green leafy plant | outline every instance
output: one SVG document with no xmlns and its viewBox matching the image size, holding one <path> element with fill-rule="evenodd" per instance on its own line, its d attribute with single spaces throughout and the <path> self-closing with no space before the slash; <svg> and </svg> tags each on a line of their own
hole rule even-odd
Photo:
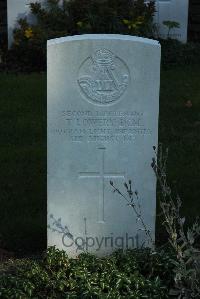
<svg viewBox="0 0 200 299">
<path fill-rule="evenodd" d="M 155 10 L 155 6 L 153 1 L 147 4 L 142 0 L 137 0 L 133 1 L 127 0 L 72 0 L 60 2 L 59 0 L 47 0 L 45 6 L 38 2 L 30 4 L 30 10 L 36 21 L 35 25 L 28 23 L 27 19 L 19 19 L 18 26 L 14 31 L 14 41 L 11 49 L 6 58 L 6 64 L 9 65 L 15 64 L 24 70 L 28 69 L 35 70 L 45 69 L 46 65 L 46 41 L 53 38 L 70 35 L 89 33 L 108 33 L 131 34 L 142 36 L 152 36 L 153 26 L 153 17 Z"/>
<path fill-rule="evenodd" d="M 171 30 L 176 28 L 180 28 L 180 24 L 179 23 L 175 21 L 165 20 L 164 22 L 163 20 L 163 25 L 167 27 L 168 29 L 167 37 L 168 39 L 170 38 L 170 34 Z"/>
<path fill-rule="evenodd" d="M 103 258 L 99 258 L 88 254 L 80 254 L 77 259 L 69 259 L 65 252 L 59 250 L 54 247 L 50 247 L 44 254 L 40 260 L 22 259 L 24 260 L 11 260 L 7 263 L 3 272 L 0 277 L 0 298 L 56 298 L 146 298 L 168 298 L 167 294 L 171 283 L 170 279 L 173 265 L 170 262 L 170 257 L 166 252 L 152 253 L 150 249 L 118 251 L 109 256 Z"/>
<path fill-rule="evenodd" d="M 30 4 L 30 10 L 36 20 L 36 24 L 31 24 L 25 19 L 19 20 L 18 26 L 14 31 L 14 41 L 12 47 L 8 52 L 4 50 L 2 54 L 2 62 L 0 65 L 0 69 L 5 70 L 26 71 L 40 71 L 46 69 L 46 41 L 53 38 L 70 35 L 89 33 L 114 33 L 134 35 L 153 38 L 158 35 L 156 33 L 157 28 L 153 20 L 153 16 L 155 12 L 155 2 L 151 1 L 147 3 L 142 0 L 137 0 L 133 1 L 127 0 L 74 0 L 64 1 L 61 3 L 57 0 L 47 0 L 45 7 L 38 2 Z M 162 50 L 162 65 L 166 68 L 176 65 L 195 64 L 200 62 L 200 45 L 197 43 L 191 43 L 183 44 L 176 40 L 168 38 L 166 40 L 160 39 Z M 164 21 L 165 25 L 168 29 L 168 37 L 170 36 L 170 31 L 174 28 L 178 28 L 179 24 L 173 21 Z"/>
</svg>

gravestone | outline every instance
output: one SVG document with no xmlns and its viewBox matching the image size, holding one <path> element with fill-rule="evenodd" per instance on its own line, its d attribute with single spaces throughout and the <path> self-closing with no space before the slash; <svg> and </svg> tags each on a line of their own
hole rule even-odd
<svg viewBox="0 0 200 299">
<path fill-rule="evenodd" d="M 157 0 L 155 1 L 156 7 L 156 12 L 154 17 L 154 21 L 157 23 L 158 27 L 159 37 L 164 39 L 168 38 L 168 29 L 165 25 L 164 27 L 163 21 L 175 21 L 179 23 L 180 27 L 178 28 L 174 28 L 170 30 L 169 37 L 173 39 L 177 39 L 182 42 L 185 43 L 187 42 L 188 20 L 189 0 Z"/>
<path fill-rule="evenodd" d="M 143 219 L 154 240 L 155 228 L 156 196 L 156 179 L 151 168 L 151 160 L 154 155 L 153 146 L 157 146 L 158 131 L 160 65 L 160 46 L 158 42 L 148 39 L 124 35 L 103 35 L 82 35 L 55 39 L 48 41 L 47 51 L 48 55 L 48 190 L 48 246 L 56 245 L 60 249 L 64 249 L 71 256 L 75 256 L 83 251 L 87 251 L 99 255 L 107 254 L 119 248 L 123 249 L 141 246 L 150 246 L 149 240 L 133 210 L 119 194 L 113 191 L 110 181 L 118 188 L 126 194 L 124 183 L 132 179 L 132 188 L 138 192 L 139 202 Z"/>
</svg>

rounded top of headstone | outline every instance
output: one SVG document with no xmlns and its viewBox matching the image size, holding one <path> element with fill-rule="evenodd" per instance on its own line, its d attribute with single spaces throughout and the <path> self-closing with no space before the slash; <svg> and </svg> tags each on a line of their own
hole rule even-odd
<svg viewBox="0 0 200 299">
<path fill-rule="evenodd" d="M 87 40 L 121 40 L 125 41 L 136 42 L 160 47 L 160 45 L 159 41 L 151 39 L 135 36 L 126 35 L 114 34 L 83 34 L 81 35 L 68 36 L 52 39 L 48 40 L 47 42 L 47 46 L 68 42 L 78 41 Z"/>
</svg>

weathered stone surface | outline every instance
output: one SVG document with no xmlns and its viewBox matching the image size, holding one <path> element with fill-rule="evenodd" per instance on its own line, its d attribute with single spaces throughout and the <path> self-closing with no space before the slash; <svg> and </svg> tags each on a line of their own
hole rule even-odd
<svg viewBox="0 0 200 299">
<path fill-rule="evenodd" d="M 124 182 L 130 179 L 134 184 L 133 188 L 137 189 L 143 218 L 153 237 L 155 229 L 156 193 L 156 180 L 150 165 L 153 154 L 152 146 L 157 146 L 158 130 L 159 98 L 160 66 L 160 45 L 156 41 L 135 37 L 116 35 L 84 35 L 61 38 L 48 41 L 48 224 L 48 245 L 55 245 L 59 248 L 66 250 L 72 257 L 85 250 L 101 255 L 111 252 L 115 249 L 140 246 L 145 240 L 148 246 L 147 238 L 141 228 L 140 220 L 136 222 L 136 217 L 132 209 L 118 193 L 114 193 L 110 184 L 110 180 L 125 193 Z"/>
</svg>

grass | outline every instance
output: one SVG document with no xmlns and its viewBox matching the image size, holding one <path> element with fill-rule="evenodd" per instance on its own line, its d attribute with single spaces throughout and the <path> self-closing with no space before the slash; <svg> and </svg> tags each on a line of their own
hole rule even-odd
<svg viewBox="0 0 200 299">
<path fill-rule="evenodd" d="M 191 66 L 188 67 L 162 72 L 161 79 L 160 115 L 159 139 L 164 145 L 164 146 L 169 148 L 168 173 L 169 178 L 172 183 L 174 182 L 178 191 L 184 202 L 184 212 L 189 216 L 194 217 L 196 214 L 198 217 L 200 210 L 200 189 L 199 185 L 200 175 L 200 88 L 199 84 L 200 72 L 199 66 Z M 191 100 L 192 107 L 187 107 L 186 103 Z"/>
<path fill-rule="evenodd" d="M 1 192 L 0 199 L 0 232 L 7 248 L 16 251 L 33 251 L 43 249 L 46 245 L 46 141 L 46 74 L 21 75 L 1 74 L 0 80 L 1 122 L 1 136 L 0 163 L 1 167 L 0 172 L 0 188 Z"/>
<path fill-rule="evenodd" d="M 1 142 L 0 155 L 0 235 L 3 242 L 2 246 L 10 250 L 20 253 L 29 253 L 39 251 L 46 247 L 46 119 L 46 74 L 36 74 L 18 75 L 1 73 L 0 77 L 1 127 L 0 138 Z M 183 214 L 189 217 L 189 222 L 200 213 L 200 189 L 199 185 L 200 177 L 200 89 L 199 85 L 200 71 L 199 66 L 187 66 L 162 71 L 161 78 L 160 114 L 159 139 L 165 147 L 169 147 L 168 174 L 169 180 L 176 186 L 183 201 Z M 157 231 L 160 240 L 163 232 L 158 218 Z M 185 105 L 187 101 L 191 101 L 193 106 L 189 108 Z"/>
</svg>

